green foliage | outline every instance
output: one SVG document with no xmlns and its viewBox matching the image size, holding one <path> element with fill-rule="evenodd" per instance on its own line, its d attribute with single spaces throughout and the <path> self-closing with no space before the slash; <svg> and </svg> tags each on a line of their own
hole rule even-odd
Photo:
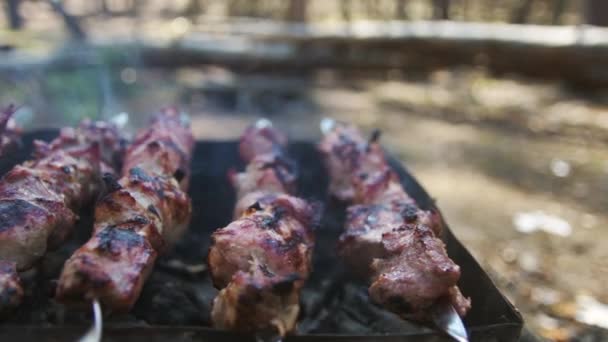
<svg viewBox="0 0 608 342">
<path fill-rule="evenodd" d="M 101 103 L 100 92 L 97 86 L 98 82 L 96 80 L 97 74 L 95 70 L 85 69 L 86 70 L 68 71 L 51 71 L 46 74 L 43 81 L 45 96 L 52 101 L 53 108 L 56 113 L 60 115 L 64 123 L 69 124 L 73 124 L 86 117 L 97 118 Z"/>
</svg>

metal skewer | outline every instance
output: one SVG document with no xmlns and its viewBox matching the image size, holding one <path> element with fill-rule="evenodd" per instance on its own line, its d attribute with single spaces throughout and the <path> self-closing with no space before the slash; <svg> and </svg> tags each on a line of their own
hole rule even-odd
<svg viewBox="0 0 608 342">
<path fill-rule="evenodd" d="M 453 306 L 446 300 L 442 299 L 437 302 L 432 308 L 432 319 L 437 328 L 441 330 L 454 339 L 459 342 L 468 342 L 468 335 L 465 327 L 460 317 Z"/>
<path fill-rule="evenodd" d="M 272 123 L 269 119 L 263 118 L 259 118 L 255 123 L 255 127 L 259 129 L 261 129 L 274 126 L 273 125 Z"/>
<path fill-rule="evenodd" d="M 86 334 L 82 336 L 79 340 L 79 342 L 100 342 L 102 338 L 102 334 L 103 322 L 101 307 L 99 301 L 96 299 L 94 299 L 92 305 L 93 306 L 94 318 L 93 326 L 88 330 Z"/>
<path fill-rule="evenodd" d="M 320 123 L 320 128 L 323 134 L 328 134 L 334 129 L 336 125 L 336 121 L 333 119 L 329 118 L 325 117 L 327 118 L 323 118 Z"/>
</svg>

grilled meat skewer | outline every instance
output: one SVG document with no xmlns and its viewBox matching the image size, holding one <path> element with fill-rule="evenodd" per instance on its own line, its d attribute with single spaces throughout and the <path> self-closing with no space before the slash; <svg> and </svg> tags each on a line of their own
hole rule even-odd
<svg viewBox="0 0 608 342">
<path fill-rule="evenodd" d="M 95 220 L 93 236 L 66 261 L 58 283 L 57 298 L 62 302 L 82 304 L 97 299 L 105 308 L 115 312 L 125 312 L 130 310 L 137 299 L 158 255 L 169 249 L 184 232 L 189 222 L 191 214 L 191 202 L 186 192 L 189 180 L 189 168 L 194 142 L 189 126 L 175 109 L 166 109 L 156 117 L 150 126 L 139 133 L 127 150 L 121 179 L 106 177 L 109 191 L 98 203 L 95 210 Z"/>
<path fill-rule="evenodd" d="M 4 264 L 0 269 L 0 276 L 11 281 L 0 284 L 0 312 L 5 303 L 17 303 L 21 301 L 10 297 L 22 295 L 22 290 L 15 289 L 20 286 L 15 270 L 23 271 L 31 267 L 50 249 L 58 247 L 70 234 L 78 218 L 77 213 L 83 205 L 93 200 L 102 188 L 100 172 L 113 170 L 123 149 L 122 139 L 116 127 L 100 122 L 84 121 L 78 128 L 63 128 L 58 137 L 48 144 L 40 141 L 35 142 L 36 148 L 35 159 L 16 166 L 4 176 L 0 182 L 0 261 Z"/>
<path fill-rule="evenodd" d="M 431 308 L 439 300 L 447 299 L 462 317 L 470 307 L 470 301 L 461 294 L 456 284 L 460 277 L 460 268 L 447 255 L 444 244 L 438 237 L 441 232 L 441 221 L 437 212 L 421 210 L 416 203 L 404 190 L 396 174 L 387 163 L 383 150 L 377 142 L 378 134 L 374 134 L 371 139 L 365 140 L 354 126 L 340 123 L 330 126 L 325 122 L 325 136 L 319 146 L 330 176 L 330 192 L 333 196 L 352 205 L 348 206 L 345 230 L 339 239 L 338 249 L 343 259 L 354 273 L 370 281 L 369 293 L 372 300 L 407 319 L 426 321 L 431 319 Z"/>
<path fill-rule="evenodd" d="M 232 181 L 237 191 L 237 202 L 235 210 L 235 221 L 213 233 L 208 261 L 214 285 L 221 290 L 214 301 L 211 318 L 215 327 L 226 329 L 250 332 L 274 330 L 281 336 L 294 329 L 298 317 L 300 291 L 311 270 L 311 259 L 314 242 L 313 227 L 318 224 L 320 208 L 292 195 L 295 189 L 294 164 L 284 156 L 286 140 L 282 134 L 270 126 L 266 120 L 246 130 L 241 139 L 240 152 L 243 159 L 249 163 L 244 172 L 232 176 Z"/>
</svg>

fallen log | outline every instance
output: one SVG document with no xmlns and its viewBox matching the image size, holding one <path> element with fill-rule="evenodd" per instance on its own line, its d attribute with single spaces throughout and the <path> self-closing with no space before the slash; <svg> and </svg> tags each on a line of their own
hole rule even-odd
<svg viewBox="0 0 608 342">
<path fill-rule="evenodd" d="M 328 68 L 362 71 L 380 71 L 394 69 L 413 70 L 422 72 L 456 66 L 481 65 L 496 73 L 514 73 L 528 76 L 561 81 L 585 87 L 608 87 L 608 28 L 573 26 L 545 26 L 448 22 L 360 22 L 347 25 L 290 24 L 267 21 L 236 20 L 228 23 L 218 23 L 196 26 L 186 33 L 167 39 L 159 39 L 158 32 L 143 32 L 137 40 L 118 40 L 91 41 L 77 49 L 64 49 L 46 60 L 51 66 L 71 68 L 78 64 L 105 63 L 117 66 L 134 63 L 132 56 L 127 56 L 129 51 L 136 51 L 137 61 L 147 66 L 172 67 L 206 64 L 217 64 L 243 71 L 307 71 L 311 69 Z M 0 58 L 0 69 L 16 67 L 27 58 Z M 108 59 L 98 56 L 113 56 Z M 44 59 L 37 62 L 44 64 Z M 110 50 L 115 53 L 104 53 Z"/>
</svg>

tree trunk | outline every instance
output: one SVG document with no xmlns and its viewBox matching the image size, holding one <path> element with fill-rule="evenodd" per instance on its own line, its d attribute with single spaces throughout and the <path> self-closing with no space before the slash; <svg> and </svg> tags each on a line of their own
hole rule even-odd
<svg viewBox="0 0 608 342">
<path fill-rule="evenodd" d="M 235 0 L 230 0 L 229 2 L 228 0 L 227 16 L 230 17 L 239 16 L 240 14 L 239 8 L 240 2 L 241 1 Z"/>
<path fill-rule="evenodd" d="M 184 10 L 184 11 L 183 15 L 187 16 L 191 18 L 196 18 L 202 14 L 203 10 L 203 6 L 199 0 L 189 0 L 188 4 Z"/>
<path fill-rule="evenodd" d="M 399 19 L 407 19 L 407 17 L 406 4 L 407 0 L 397 0 L 396 7 L 396 17 Z"/>
<path fill-rule="evenodd" d="M 608 1 L 604 0 L 587 0 L 585 6 L 585 11 L 586 23 L 591 25 L 602 26 L 608 26 Z"/>
<path fill-rule="evenodd" d="M 76 18 L 68 14 L 65 10 L 61 1 L 59 0 L 47 0 L 47 1 L 53 9 L 56 12 L 62 17 L 65 24 L 68 30 L 74 39 L 81 40 L 85 40 L 86 36 L 80 25 L 80 24 Z"/>
<path fill-rule="evenodd" d="M 379 4 L 377 0 L 365 0 L 365 6 L 368 18 L 375 18 L 373 19 L 381 18 L 380 10 L 379 8 Z"/>
<path fill-rule="evenodd" d="M 351 0 L 340 0 L 340 9 L 342 17 L 345 21 L 350 22 L 352 18 L 352 7 Z"/>
<path fill-rule="evenodd" d="M 102 0 L 100 1 L 101 9 L 102 13 L 105 15 L 110 15 L 110 12 L 109 7 L 107 3 L 107 0 Z"/>
<path fill-rule="evenodd" d="M 23 24 L 23 20 L 19 12 L 19 4 L 20 6 L 19 0 L 7 0 L 7 12 L 6 12 L 11 30 L 17 30 L 22 28 Z"/>
<path fill-rule="evenodd" d="M 449 18 L 449 14 L 450 0 L 433 0 L 433 19 L 440 20 L 448 20 Z"/>
<path fill-rule="evenodd" d="M 289 0 L 286 16 L 286 20 L 294 22 L 305 22 L 306 20 L 308 0 Z"/>
<path fill-rule="evenodd" d="M 552 20 L 551 21 L 553 25 L 558 25 L 562 22 L 561 21 L 564 11 L 566 7 L 566 0 L 556 0 L 554 4 L 552 16 Z"/>
<path fill-rule="evenodd" d="M 532 0 L 523 0 L 517 5 L 512 14 L 511 18 L 511 22 L 517 24 L 522 24 L 527 22 L 534 1 Z"/>
</svg>

